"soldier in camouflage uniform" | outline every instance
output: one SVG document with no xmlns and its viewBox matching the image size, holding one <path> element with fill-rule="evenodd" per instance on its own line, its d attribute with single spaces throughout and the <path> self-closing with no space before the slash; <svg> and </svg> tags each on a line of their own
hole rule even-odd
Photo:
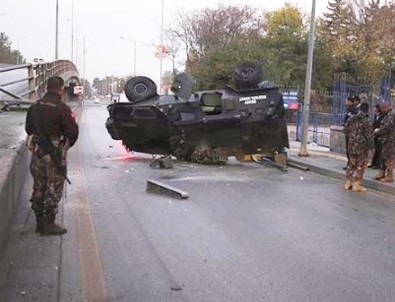
<svg viewBox="0 0 395 302">
<path fill-rule="evenodd" d="M 379 137 L 382 145 L 382 165 L 381 169 L 374 179 L 379 180 L 383 182 L 393 182 L 393 177 L 394 159 L 393 159 L 395 139 L 394 118 L 391 112 L 391 104 L 381 104 L 380 107 L 380 113 L 384 116 L 380 123 L 380 127 L 375 130 L 375 134 Z"/>
<path fill-rule="evenodd" d="M 351 117 L 357 114 L 358 113 L 358 109 L 357 108 L 353 97 L 349 96 L 348 96 L 345 103 L 346 105 L 346 114 L 344 117 L 343 126 L 345 126 L 350 117 Z M 348 146 L 349 142 L 349 138 L 347 134 L 345 132 L 345 143 L 347 159 L 347 165 L 342 169 L 346 170 L 348 165 L 349 165 L 350 160 L 349 155 L 349 150 Z"/>
<path fill-rule="evenodd" d="M 374 142 L 372 125 L 369 120 L 368 114 L 369 106 L 366 102 L 360 105 L 360 111 L 355 115 L 349 118 L 344 127 L 344 132 L 349 138 L 348 150 L 350 162 L 346 170 L 346 181 L 344 185 L 344 189 L 349 190 L 351 189 L 356 192 L 365 192 L 368 190 L 361 185 L 365 168 L 367 166 L 369 150 L 373 149 Z M 353 175 L 355 171 L 356 174 L 353 182 Z"/>
<path fill-rule="evenodd" d="M 33 188 L 33 193 L 31 198 L 32 208 L 36 216 L 37 226 L 36 231 L 44 235 L 62 235 L 68 231 L 61 227 L 55 223 L 55 218 L 57 213 L 59 200 L 61 200 L 63 188 L 66 177 L 66 163 L 67 149 L 74 145 L 78 137 L 79 131 L 74 115 L 70 108 L 61 100 L 64 90 L 64 82 L 62 78 L 58 77 L 52 77 L 48 79 L 47 88 L 47 93 L 28 109 L 25 128 L 28 135 L 28 147 L 32 154 L 30 166 L 31 173 L 34 181 Z"/>
</svg>

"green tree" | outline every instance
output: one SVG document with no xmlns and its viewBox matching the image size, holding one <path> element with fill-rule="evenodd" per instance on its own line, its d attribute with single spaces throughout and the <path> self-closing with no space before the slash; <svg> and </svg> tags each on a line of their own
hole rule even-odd
<svg viewBox="0 0 395 302">
<path fill-rule="evenodd" d="M 320 37 L 326 40 L 329 51 L 331 55 L 335 73 L 343 73 L 350 77 L 356 77 L 358 74 L 358 69 L 355 63 L 357 60 L 357 51 L 354 45 L 357 38 L 354 31 L 355 30 L 356 18 L 355 12 L 350 4 L 345 0 L 329 0 L 327 8 L 328 12 L 324 14 L 324 16 L 320 21 L 317 31 Z"/>
<path fill-rule="evenodd" d="M 361 75 L 371 83 L 378 83 L 385 71 L 386 67 L 394 62 L 395 56 L 395 39 L 394 35 L 395 25 L 395 4 L 381 6 L 379 0 L 372 0 L 365 6 L 357 6 L 359 12 L 359 16 L 357 20 L 356 32 L 357 38 L 355 46 L 358 50 L 359 65 Z"/>
<path fill-rule="evenodd" d="M 334 68 L 332 55 L 328 46 L 328 40 L 325 39 L 325 37 L 321 37 L 318 35 L 316 35 L 314 55 L 313 69 L 312 84 L 312 88 L 318 90 L 322 90 L 332 86 L 333 80 L 333 76 Z"/>
<path fill-rule="evenodd" d="M 84 95 L 89 98 L 93 96 L 92 92 L 92 88 L 90 82 L 88 80 L 84 79 L 82 79 L 82 81 L 84 88 Z"/>
<path fill-rule="evenodd" d="M 23 57 L 19 50 L 12 50 L 11 45 L 12 47 L 12 43 L 7 35 L 3 32 L 1 32 L 0 35 L 0 62 L 10 64 L 25 63 L 26 61 Z"/>
<path fill-rule="evenodd" d="M 270 71 L 269 77 L 279 85 L 284 86 L 302 86 L 304 83 L 304 76 L 306 67 L 307 53 L 307 38 L 305 24 L 301 10 L 292 4 L 285 4 L 282 8 L 269 12 L 264 15 L 264 25 L 265 35 L 262 41 L 268 49 L 268 57 L 266 70 Z"/>
<path fill-rule="evenodd" d="M 205 9 L 187 14 L 184 13 L 179 15 L 178 22 L 175 27 L 170 29 L 174 34 L 183 44 L 187 54 L 186 69 L 193 76 L 197 82 L 197 88 L 201 89 L 215 88 L 223 85 L 226 80 L 229 83 L 234 67 L 239 61 L 251 58 L 251 54 L 258 42 L 260 27 L 260 20 L 256 15 L 255 10 L 247 6 L 220 6 L 216 9 Z"/>
</svg>

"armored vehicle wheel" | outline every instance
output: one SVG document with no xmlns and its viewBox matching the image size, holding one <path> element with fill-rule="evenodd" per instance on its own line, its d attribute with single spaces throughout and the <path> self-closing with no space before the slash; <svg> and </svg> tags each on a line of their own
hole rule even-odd
<svg viewBox="0 0 395 302">
<path fill-rule="evenodd" d="M 148 77 L 138 76 L 139 77 L 134 77 L 128 80 L 125 85 L 125 94 L 128 100 L 133 103 L 134 102 L 140 101 L 146 99 L 155 95 L 157 90 L 156 84 L 149 78 Z"/>
<path fill-rule="evenodd" d="M 247 62 L 242 64 L 235 68 L 234 75 L 234 80 L 235 84 L 238 89 L 243 89 L 256 87 L 262 80 L 263 79 L 263 75 L 262 66 L 259 64 L 251 62 Z"/>
</svg>

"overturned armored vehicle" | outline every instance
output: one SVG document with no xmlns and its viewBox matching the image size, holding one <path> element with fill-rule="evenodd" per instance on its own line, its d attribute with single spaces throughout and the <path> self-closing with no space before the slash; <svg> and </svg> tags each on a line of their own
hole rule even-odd
<svg viewBox="0 0 395 302">
<path fill-rule="evenodd" d="M 125 86 L 125 94 L 130 102 L 110 104 L 107 108 L 110 115 L 106 122 L 107 129 L 113 139 L 122 141 L 125 147 L 130 150 L 146 153 L 167 155 L 171 154 L 178 159 L 209 164 L 224 164 L 229 156 L 235 156 L 239 159 L 248 154 L 273 154 L 280 151 L 289 146 L 282 96 L 277 87 L 266 85 L 262 80 L 262 69 L 259 65 L 247 63 L 237 67 L 234 73 L 235 87 L 227 86 L 222 89 L 192 92 L 194 81 L 189 75 L 183 73 L 176 76 L 171 89 L 174 95 L 158 95 L 155 83 L 147 77 L 134 77 L 128 80 Z"/>
</svg>

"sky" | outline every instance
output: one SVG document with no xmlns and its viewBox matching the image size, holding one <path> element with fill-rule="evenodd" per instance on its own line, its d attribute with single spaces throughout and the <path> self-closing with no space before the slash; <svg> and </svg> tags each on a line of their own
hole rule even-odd
<svg viewBox="0 0 395 302">
<path fill-rule="evenodd" d="M 224 1 L 208 0 L 195 0 L 191 1 L 183 0 L 114 0 L 110 1 L 98 0 L 58 0 L 59 6 L 59 31 L 58 35 L 59 47 L 59 59 L 72 60 L 77 67 L 81 76 L 92 82 L 95 77 L 100 79 L 109 76 L 123 77 L 132 75 L 136 68 L 136 74 L 148 76 L 158 84 L 160 73 L 160 60 L 155 57 L 155 45 L 160 45 L 160 38 L 162 19 L 162 2 L 163 4 L 163 22 L 164 28 L 174 23 L 177 12 L 185 12 L 207 8 L 216 8 L 219 4 L 230 5 L 248 5 L 254 7 L 259 11 L 269 11 L 283 6 L 286 2 L 296 5 L 306 14 L 310 14 L 312 6 L 312 0 L 228 0 Z M 45 61 L 53 61 L 55 57 L 55 50 L 56 0 L 1 0 L 0 13 L 0 32 L 5 32 L 12 42 L 12 49 L 19 49 L 28 62 L 32 62 L 34 58 L 41 58 Z M 326 9 L 328 0 L 317 0 L 316 13 L 319 17 Z M 162 71 L 172 70 L 172 62 L 165 58 L 162 62 Z M 136 54 L 134 52 L 136 42 Z M 133 64 L 136 58 L 136 66 Z"/>
</svg>

